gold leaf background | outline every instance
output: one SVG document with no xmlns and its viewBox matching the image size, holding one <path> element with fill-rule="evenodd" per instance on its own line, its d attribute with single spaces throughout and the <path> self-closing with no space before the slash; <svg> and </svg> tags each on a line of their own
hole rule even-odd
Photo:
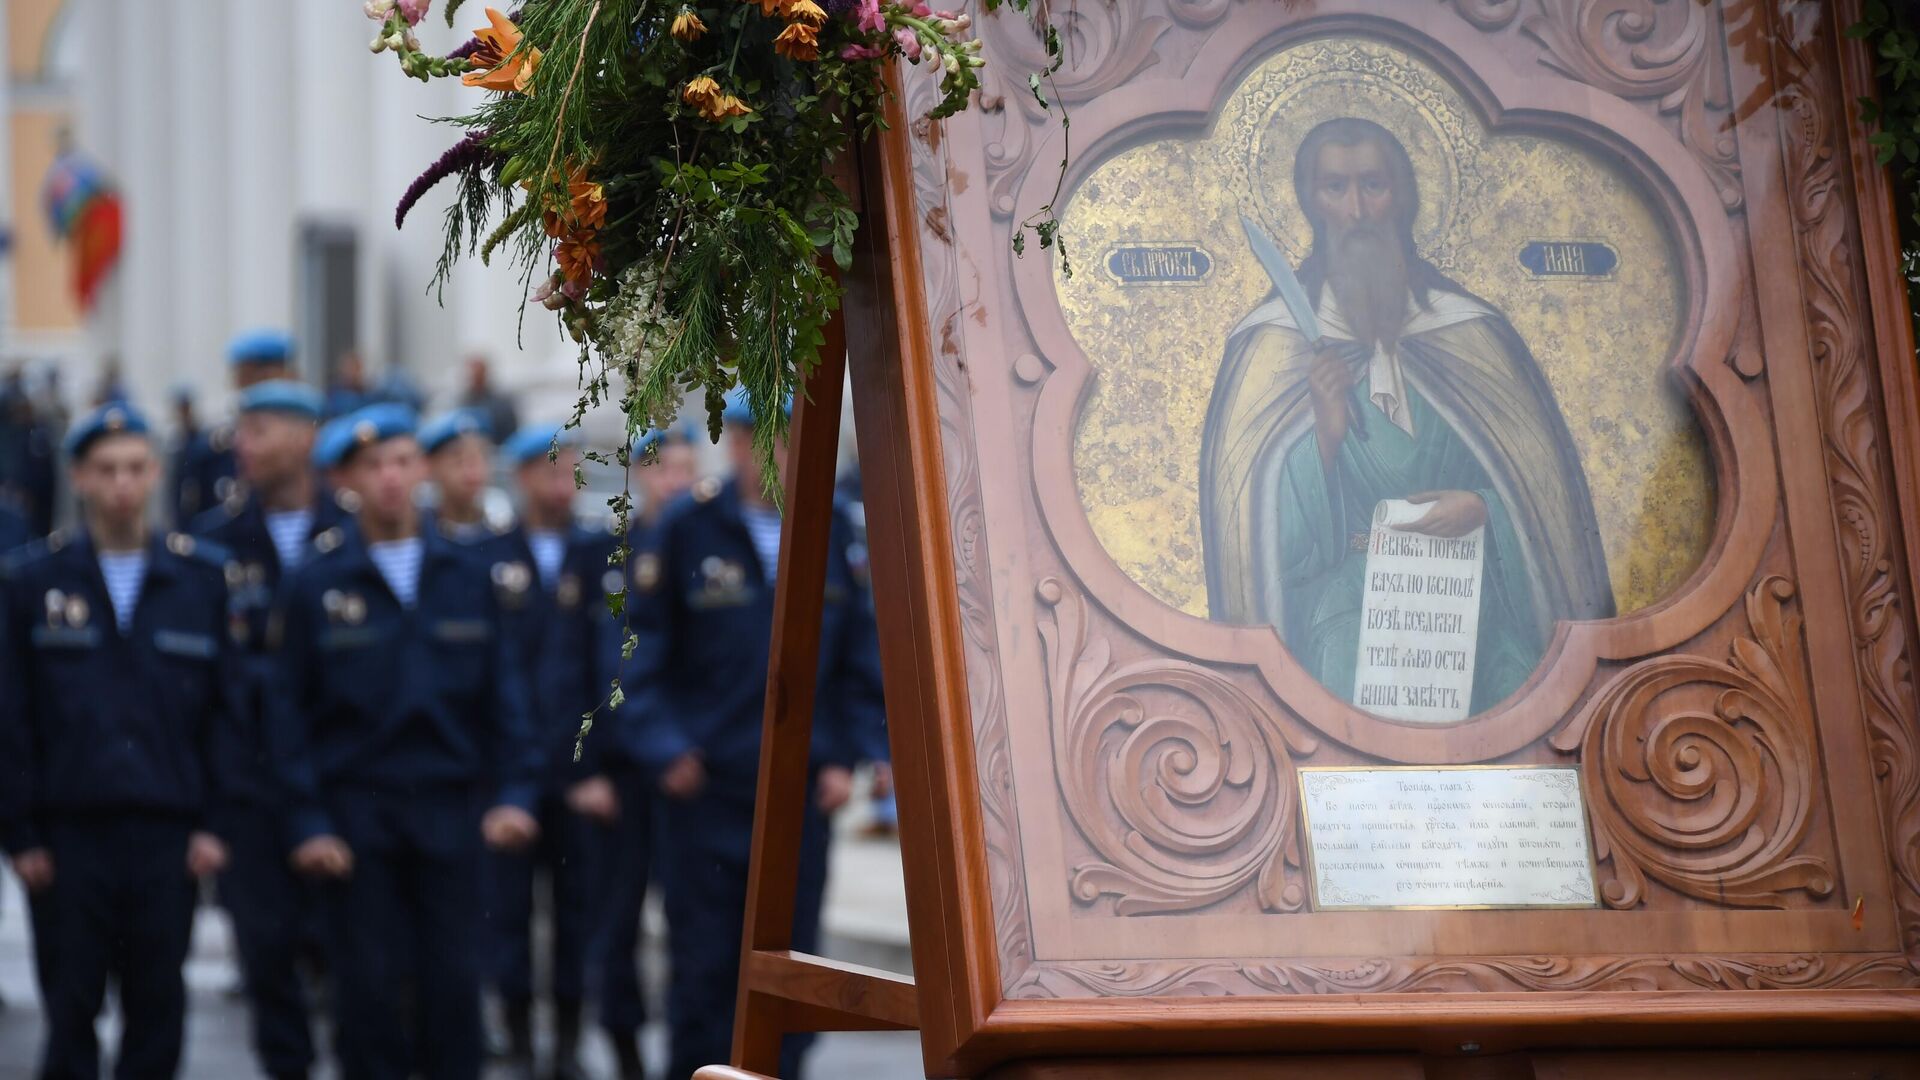
<svg viewBox="0 0 1920 1080">
<path fill-rule="evenodd" d="M 1337 115 L 1361 116 L 1383 124 L 1406 144 L 1420 179 L 1422 207 L 1414 232 L 1422 255 L 1506 314 L 1546 370 L 1587 472 L 1618 607 L 1624 614 L 1660 599 L 1689 573 L 1704 553 L 1713 521 L 1711 470 L 1701 432 L 1663 367 L 1681 330 L 1683 280 L 1663 220 L 1627 172 L 1600 149 L 1533 135 L 1489 133 L 1472 105 L 1438 72 L 1403 51 L 1361 37 L 1314 40 L 1279 52 L 1250 72 L 1204 136 L 1151 139 L 1113 155 L 1071 192 L 1063 216 L 1065 234 L 1081 253 L 1075 276 L 1054 278 L 1067 324 L 1097 374 L 1076 431 L 1075 468 L 1081 498 L 1102 545 L 1131 577 L 1171 606 L 1204 617 L 1207 605 L 1197 503 L 1200 446 L 1208 399 L 1229 331 L 1271 288 L 1243 235 L 1241 213 L 1260 221 L 1297 265 L 1310 243 L 1310 230 L 1295 202 L 1291 179 L 1294 150 L 1313 125 Z M 1212 256 L 1213 270 L 1198 284 L 1123 285 L 1104 268 L 1111 249 L 1132 244 L 1196 244 Z M 1618 267 L 1605 279 L 1535 279 L 1518 261 L 1522 247 L 1532 240 L 1599 240 L 1619 253 Z"/>
</svg>

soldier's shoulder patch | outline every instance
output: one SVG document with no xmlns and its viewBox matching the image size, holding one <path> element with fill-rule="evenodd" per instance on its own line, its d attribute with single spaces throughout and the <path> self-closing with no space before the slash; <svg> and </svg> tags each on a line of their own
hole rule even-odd
<svg viewBox="0 0 1920 1080">
<path fill-rule="evenodd" d="M 344 531 L 336 525 L 327 529 L 315 535 L 312 541 L 313 548 L 321 554 L 327 554 L 339 548 L 344 541 Z"/>
<path fill-rule="evenodd" d="M 717 478 L 709 477 L 697 482 L 692 489 L 692 497 L 696 503 L 708 503 L 718 496 L 722 488 L 721 482 Z"/>
</svg>

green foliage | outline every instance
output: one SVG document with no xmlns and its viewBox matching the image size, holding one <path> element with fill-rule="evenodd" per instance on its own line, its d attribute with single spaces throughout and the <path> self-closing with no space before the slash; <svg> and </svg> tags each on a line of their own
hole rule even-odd
<svg viewBox="0 0 1920 1080">
<path fill-rule="evenodd" d="M 1878 163 L 1891 169 L 1902 244 L 1902 270 L 1908 281 L 1910 304 L 1920 322 L 1920 30 L 1913 7 L 1871 0 L 1865 6 L 1862 20 L 1845 30 L 1848 37 L 1865 41 L 1877 59 L 1875 69 L 1879 97 L 1859 99 L 1861 122 L 1873 131 L 1868 137 Z"/>
</svg>

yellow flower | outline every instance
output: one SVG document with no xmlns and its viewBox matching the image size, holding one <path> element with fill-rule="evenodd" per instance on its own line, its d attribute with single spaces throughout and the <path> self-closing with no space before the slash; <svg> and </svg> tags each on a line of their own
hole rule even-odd
<svg viewBox="0 0 1920 1080">
<path fill-rule="evenodd" d="M 695 107 L 703 118 L 715 122 L 752 112 L 751 108 L 734 95 L 721 92 L 719 86 L 711 77 L 702 75 L 690 80 L 682 92 L 683 101 Z"/>
<path fill-rule="evenodd" d="M 791 22 L 801 22 L 815 28 L 822 26 L 826 20 L 826 12 L 813 0 L 782 0 L 782 16 Z"/>
<path fill-rule="evenodd" d="M 487 8 L 485 12 L 491 26 L 475 30 L 473 35 L 479 43 L 469 57 L 475 67 L 462 77 L 463 84 L 491 90 L 525 92 L 540 61 L 541 51 L 533 47 L 521 48 L 523 34 L 514 23 L 495 9 Z"/>
<path fill-rule="evenodd" d="M 696 12 L 689 8 L 683 8 L 674 18 L 671 24 L 671 32 L 674 37 L 685 42 L 695 41 L 705 33 L 707 28 Z"/>
<path fill-rule="evenodd" d="M 803 22 L 795 22 L 787 25 L 775 40 L 776 51 L 780 54 L 799 61 L 810 61 L 818 59 L 817 29 Z"/>
<path fill-rule="evenodd" d="M 720 88 L 713 78 L 703 75 L 690 80 L 683 90 L 682 97 L 685 102 L 703 110 L 721 96 Z"/>
</svg>

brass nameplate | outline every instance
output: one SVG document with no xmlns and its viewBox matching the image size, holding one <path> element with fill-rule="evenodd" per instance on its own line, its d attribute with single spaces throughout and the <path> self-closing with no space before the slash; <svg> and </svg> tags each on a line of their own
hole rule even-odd
<svg viewBox="0 0 1920 1080">
<path fill-rule="evenodd" d="M 1539 766 L 1458 766 L 1450 767 L 1301 768 L 1299 776 L 1316 910 L 1504 908 L 1580 908 L 1596 906 L 1595 875 L 1577 769 Z"/>
</svg>

